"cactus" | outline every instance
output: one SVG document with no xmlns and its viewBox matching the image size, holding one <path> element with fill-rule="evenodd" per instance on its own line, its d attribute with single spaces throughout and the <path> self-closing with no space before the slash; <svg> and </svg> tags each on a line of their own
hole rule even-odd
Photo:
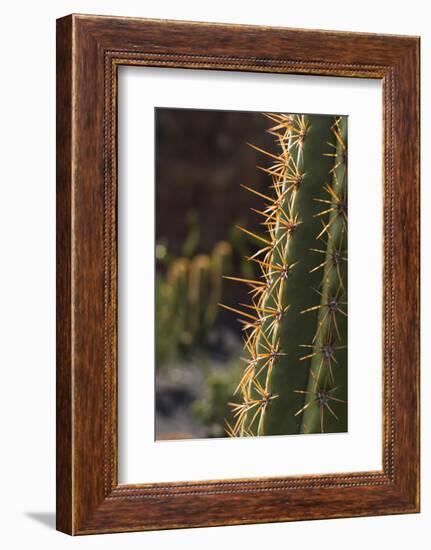
<svg viewBox="0 0 431 550">
<path fill-rule="evenodd" d="M 187 298 L 189 285 L 188 278 L 189 280 L 190 261 L 186 258 L 178 258 L 172 262 L 168 270 L 166 278 L 166 286 L 170 287 L 171 298 L 168 317 L 166 325 L 164 329 L 171 336 L 176 348 L 182 345 L 185 346 L 189 345 L 191 341 L 191 334 L 187 323 L 188 315 L 188 302 Z"/>
<path fill-rule="evenodd" d="M 194 257 L 190 264 L 189 286 L 188 303 L 189 307 L 188 316 L 189 326 L 195 342 L 201 342 L 206 331 L 207 325 L 206 312 L 210 294 L 210 258 L 206 255 L 201 254 Z"/>
<path fill-rule="evenodd" d="M 195 256 L 200 240 L 200 228 L 199 217 L 197 213 L 193 210 L 188 212 L 186 219 L 187 229 L 187 234 L 182 246 L 182 253 L 185 257 L 189 258 L 193 258 Z"/>
<path fill-rule="evenodd" d="M 159 274 L 156 280 L 156 347 L 157 365 L 161 366 L 178 354 L 184 354 L 197 349 L 204 344 L 207 333 L 217 320 L 218 309 L 217 305 L 222 297 L 223 289 L 223 277 L 230 268 L 232 252 L 230 244 L 224 241 L 219 241 L 213 248 L 210 256 L 202 254 L 195 256 L 190 260 L 184 257 L 173 259 L 170 263 L 165 277 Z"/>
<path fill-rule="evenodd" d="M 345 336 L 344 324 L 338 329 L 338 307 L 346 288 L 343 279 L 344 270 L 340 266 L 344 253 L 344 236 L 346 232 L 345 177 L 346 143 L 341 134 L 341 121 L 332 117 L 278 114 L 264 114 L 275 124 L 267 131 L 276 138 L 277 152 L 269 152 L 252 145 L 259 153 L 272 159 L 270 167 L 259 167 L 271 177 L 271 188 L 265 193 L 243 186 L 262 200 L 263 206 L 254 210 L 262 219 L 265 231 L 262 235 L 241 227 L 242 231 L 254 237 L 262 247 L 248 259 L 258 265 L 262 275 L 254 280 L 231 276 L 231 280 L 249 285 L 252 304 L 242 304 L 236 307 L 219 304 L 240 315 L 244 331 L 245 367 L 235 392 L 241 395 L 240 402 L 230 403 L 234 420 L 227 423 L 227 433 L 232 436 L 272 435 L 316 431 L 316 421 L 311 418 L 316 409 L 332 410 L 329 400 L 339 400 L 333 387 L 332 368 L 320 369 L 317 357 L 329 337 L 333 348 L 325 348 L 324 354 L 330 352 L 331 362 L 335 362 L 335 356 L 343 346 L 340 342 L 332 344 L 335 336 L 341 341 Z M 316 236 L 321 240 L 326 238 L 325 265 L 315 266 Z M 337 311 L 323 320 L 322 311 L 327 297 L 336 299 Z M 319 287 L 320 304 L 316 305 L 311 287 Z M 315 196 L 320 189 L 325 189 L 329 199 Z M 334 185 L 323 187 L 328 175 L 332 175 Z M 336 296 L 331 294 L 335 279 L 339 282 Z M 330 253 L 336 262 L 335 270 L 330 264 Z M 324 152 L 327 142 L 333 146 L 330 152 Z M 302 346 L 311 346 L 306 356 Z M 318 414 L 320 430 L 324 424 Z M 323 267 L 323 280 L 320 273 Z"/>
<path fill-rule="evenodd" d="M 156 294 L 157 298 L 156 303 L 156 333 L 158 336 L 156 339 L 156 364 L 160 366 L 166 363 L 172 356 L 176 347 L 176 343 L 175 339 L 167 335 L 166 328 L 168 325 L 171 312 L 172 294 L 173 296 L 172 287 L 166 284 L 162 277 L 156 275 Z"/>
<path fill-rule="evenodd" d="M 223 286 L 223 278 L 225 274 L 229 272 L 231 268 L 232 248 L 228 242 L 224 241 L 219 241 L 214 247 L 212 251 L 210 260 L 211 264 L 210 269 L 210 298 L 207 305 L 206 318 L 206 323 L 208 326 L 212 326 L 216 319 L 218 312 L 218 304 L 222 298 Z"/>
</svg>

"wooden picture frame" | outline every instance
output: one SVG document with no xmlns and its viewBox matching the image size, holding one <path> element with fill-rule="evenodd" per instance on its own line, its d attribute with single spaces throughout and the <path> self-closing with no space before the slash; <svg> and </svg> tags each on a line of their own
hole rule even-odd
<svg viewBox="0 0 431 550">
<path fill-rule="evenodd" d="M 269 522 L 419 512 L 419 38 L 415 37 L 216 24 L 74 15 L 57 20 L 57 529 L 69 534 L 82 534 Z M 117 484 L 117 257 L 116 224 L 117 168 L 117 70 L 120 65 L 132 65 L 297 74 L 380 79 L 383 85 L 384 168 L 383 393 L 383 470 L 377 471 L 287 477 L 130 485 Z"/>
</svg>

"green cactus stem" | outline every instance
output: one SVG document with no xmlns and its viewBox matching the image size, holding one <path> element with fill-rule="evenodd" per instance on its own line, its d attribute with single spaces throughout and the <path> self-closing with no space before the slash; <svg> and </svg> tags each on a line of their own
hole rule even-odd
<svg viewBox="0 0 431 550">
<path fill-rule="evenodd" d="M 207 255 L 199 254 L 190 262 L 189 291 L 188 296 L 189 308 L 188 317 L 190 329 L 193 336 L 194 341 L 201 342 L 205 333 L 207 326 L 206 312 L 210 294 L 210 270 L 211 264 L 210 259 Z"/>
<path fill-rule="evenodd" d="M 181 345 L 189 345 L 191 339 L 191 335 L 188 326 L 188 307 L 189 277 L 190 261 L 186 258 L 178 258 L 173 261 L 168 270 L 166 280 L 166 284 L 171 290 L 170 315 L 170 320 L 166 327 L 170 326 L 169 332 L 177 347 Z"/>
<path fill-rule="evenodd" d="M 232 248 L 228 242 L 218 241 L 212 249 L 210 256 L 202 254 L 195 256 L 190 260 L 184 257 L 171 259 L 165 276 L 158 272 L 156 279 L 156 361 L 158 367 L 162 365 L 176 356 L 197 352 L 205 342 L 208 332 L 215 324 L 218 312 L 218 302 L 222 299 L 224 284 L 224 275 L 230 271 Z"/>
<path fill-rule="evenodd" d="M 316 238 L 323 245 L 311 250 L 320 255 L 318 266 L 312 269 L 323 272 L 321 289 L 316 296 L 319 300 L 318 305 L 313 306 L 303 313 L 318 310 L 318 323 L 312 343 L 302 346 L 308 348 L 309 353 L 303 359 L 311 358 L 310 375 L 305 396 L 305 403 L 302 409 L 301 433 L 332 432 L 347 431 L 347 248 L 347 117 L 338 117 L 332 127 L 333 138 L 329 144 L 333 150 L 325 156 L 334 158 L 334 165 L 329 174 L 332 178 L 332 185 L 324 185 L 324 196 L 315 199 L 322 209 L 315 217 L 323 217 L 328 214 L 327 222 L 322 222 L 322 227 Z"/>
<path fill-rule="evenodd" d="M 210 290 L 209 301 L 207 305 L 206 318 L 206 322 L 208 326 L 212 326 L 216 320 L 219 309 L 218 308 L 218 303 L 222 300 L 224 277 L 230 271 L 232 258 L 232 247 L 227 241 L 219 241 L 214 247 L 211 254 L 210 262 L 211 266 L 210 273 Z"/>
<path fill-rule="evenodd" d="M 170 320 L 172 307 L 171 307 L 173 292 L 172 287 L 166 283 L 159 274 L 156 278 L 156 334 L 158 335 L 156 339 L 156 364 L 158 368 L 168 362 L 175 352 L 177 344 L 175 336 L 173 337 L 167 333 L 166 328 Z"/>
</svg>

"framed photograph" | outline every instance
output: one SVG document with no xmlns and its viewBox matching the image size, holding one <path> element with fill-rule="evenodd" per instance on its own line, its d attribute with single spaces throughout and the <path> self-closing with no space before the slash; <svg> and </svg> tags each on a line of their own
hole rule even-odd
<svg viewBox="0 0 431 550">
<path fill-rule="evenodd" d="M 72 535 L 98 533 L 419 512 L 419 37 L 108 17 L 72 15 L 57 20 L 57 529 Z"/>
</svg>

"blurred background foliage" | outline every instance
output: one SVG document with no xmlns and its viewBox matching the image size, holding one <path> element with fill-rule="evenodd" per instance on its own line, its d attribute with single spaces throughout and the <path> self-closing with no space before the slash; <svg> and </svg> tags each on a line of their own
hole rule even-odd
<svg viewBox="0 0 431 550">
<path fill-rule="evenodd" d="M 271 147 L 272 139 L 265 131 L 267 123 L 260 113 L 248 112 L 157 108 L 156 114 L 156 332 L 156 439 L 225 437 L 224 419 L 228 414 L 228 405 L 243 365 L 240 359 L 242 347 L 241 326 L 230 313 L 217 306 L 218 302 L 239 303 L 249 301 L 244 285 L 225 282 L 223 275 L 236 274 L 250 279 L 255 277 L 253 263 L 246 260 L 257 249 L 254 240 L 236 228 L 245 225 L 256 232 L 262 231 L 250 210 L 259 204 L 257 198 L 241 191 L 241 182 L 263 191 L 267 185 L 266 175 L 256 168 L 259 158 L 247 142 L 257 143 L 263 147 Z"/>
</svg>

